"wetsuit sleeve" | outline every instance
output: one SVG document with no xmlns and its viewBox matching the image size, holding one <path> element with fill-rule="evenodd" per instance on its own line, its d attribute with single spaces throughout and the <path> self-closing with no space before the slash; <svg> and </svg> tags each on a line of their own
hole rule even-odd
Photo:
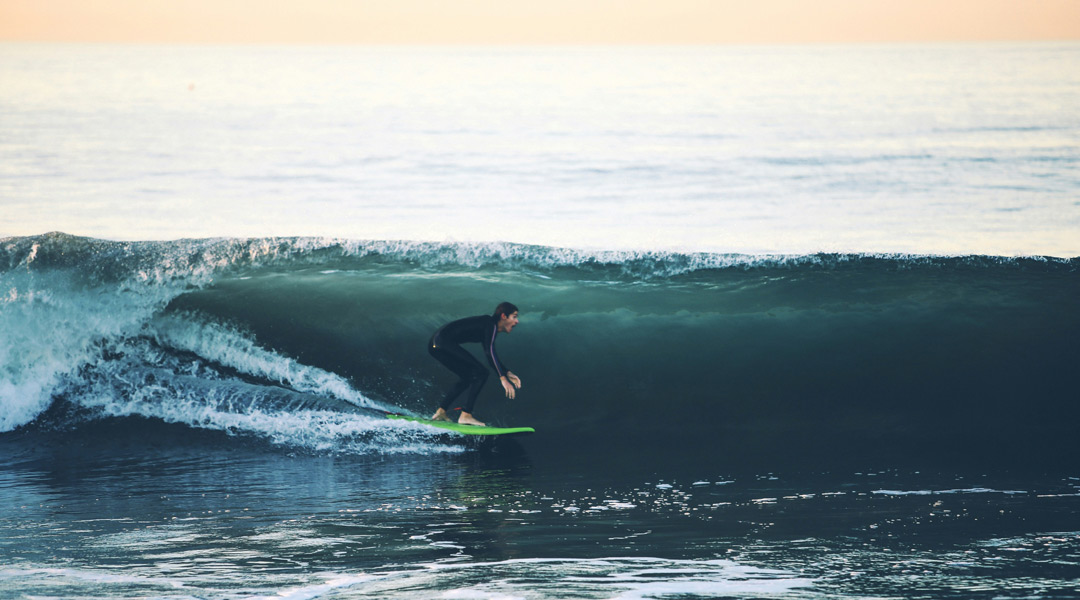
<svg viewBox="0 0 1080 600">
<path fill-rule="evenodd" d="M 485 356 L 492 367 L 500 377 L 505 376 L 509 370 L 498 357 L 496 353 L 494 344 L 497 333 L 497 324 L 493 324 L 489 332 L 484 335 L 481 341 Z"/>
</svg>

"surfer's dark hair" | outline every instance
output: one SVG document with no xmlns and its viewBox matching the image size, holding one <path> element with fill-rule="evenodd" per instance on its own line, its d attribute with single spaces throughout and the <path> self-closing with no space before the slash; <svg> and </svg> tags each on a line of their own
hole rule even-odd
<svg viewBox="0 0 1080 600">
<path fill-rule="evenodd" d="M 515 312 L 519 312 L 518 307 L 511 303 L 503 301 L 497 306 L 494 312 L 493 316 L 496 320 L 500 319 L 502 315 L 510 315 Z"/>
</svg>

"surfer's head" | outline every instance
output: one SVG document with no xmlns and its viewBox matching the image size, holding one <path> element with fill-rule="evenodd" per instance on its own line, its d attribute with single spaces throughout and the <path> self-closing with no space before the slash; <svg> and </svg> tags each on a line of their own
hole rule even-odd
<svg viewBox="0 0 1080 600">
<path fill-rule="evenodd" d="M 509 302 L 502 302 L 496 308 L 493 315 L 497 322 L 497 326 L 498 330 L 505 333 L 509 333 L 518 322 L 518 308 L 513 304 Z"/>
</svg>

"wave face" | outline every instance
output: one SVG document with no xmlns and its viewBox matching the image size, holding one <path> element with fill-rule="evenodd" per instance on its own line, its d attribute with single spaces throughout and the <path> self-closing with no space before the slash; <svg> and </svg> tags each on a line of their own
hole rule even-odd
<svg viewBox="0 0 1080 600">
<path fill-rule="evenodd" d="M 631 449 L 662 461 L 673 456 L 729 457 L 872 453 L 907 456 L 946 452 L 1056 462 L 1076 460 L 1076 364 L 1080 363 L 1079 259 L 838 255 L 774 256 L 583 251 L 524 245 L 357 241 L 298 238 L 123 243 L 51 234 L 0 240 L 0 430 L 77 427 L 86 420 L 151 418 L 260 439 L 302 450 L 366 454 L 456 452 L 462 448 L 422 427 L 383 420 L 374 409 L 429 413 L 452 378 L 424 350 L 431 331 L 450 319 L 488 312 L 503 299 L 522 308 L 522 325 L 498 341 L 500 354 L 525 383 L 517 401 L 503 400 L 489 382 L 476 413 L 497 423 L 534 425 L 542 433 L 529 440 L 555 456 L 599 447 L 612 454 Z"/>
</svg>

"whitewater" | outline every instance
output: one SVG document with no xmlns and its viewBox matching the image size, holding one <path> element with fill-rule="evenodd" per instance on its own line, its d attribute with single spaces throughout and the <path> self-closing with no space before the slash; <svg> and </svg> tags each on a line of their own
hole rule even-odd
<svg viewBox="0 0 1080 600">
<path fill-rule="evenodd" d="M 1075 598 L 1080 557 L 1080 450 L 1075 378 L 1080 333 L 1080 45 L 1024 44 L 690 48 L 452 48 L 195 47 L 0 44 L 0 596 L 115 598 Z M 488 385 L 476 410 L 490 424 L 535 426 L 529 437 L 484 444 L 383 417 L 383 410 L 427 416 L 452 378 L 425 353 L 430 333 L 451 319 L 488 312 L 503 299 L 521 307 L 521 325 L 497 344 L 525 385 L 512 402 Z"/>
</svg>

